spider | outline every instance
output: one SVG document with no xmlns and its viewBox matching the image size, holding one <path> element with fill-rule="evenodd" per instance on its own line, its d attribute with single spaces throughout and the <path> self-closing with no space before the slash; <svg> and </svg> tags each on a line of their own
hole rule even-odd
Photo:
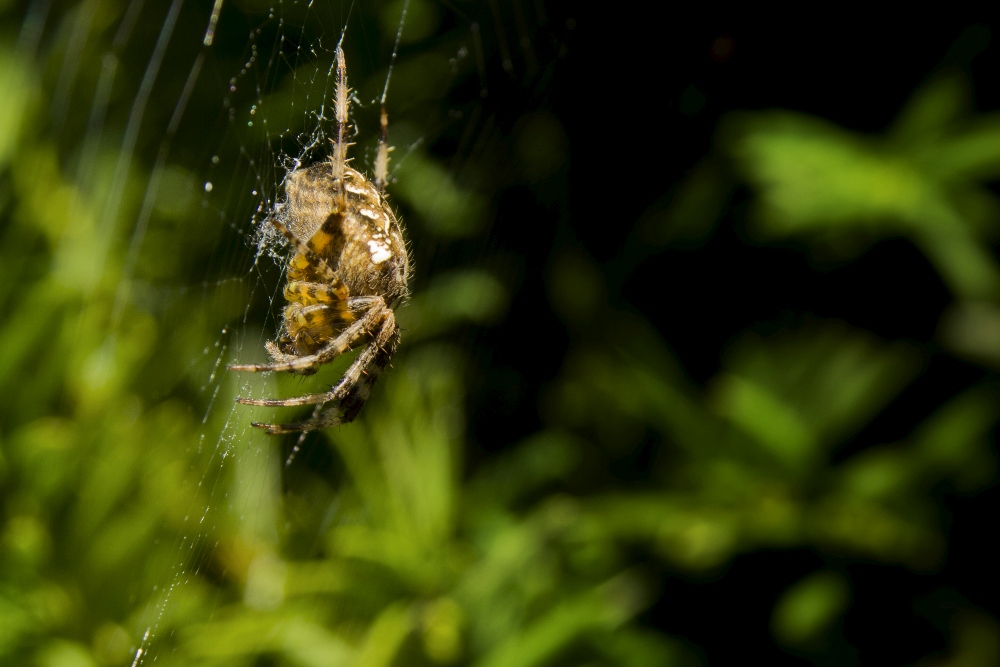
<svg viewBox="0 0 1000 667">
<path fill-rule="evenodd" d="M 316 405 L 310 418 L 290 424 L 252 423 L 271 434 L 311 431 L 350 422 L 358 415 L 381 371 L 388 365 L 400 339 L 394 311 L 408 295 L 409 259 L 402 229 L 386 199 L 385 189 L 388 173 L 387 115 L 383 104 L 374 183 L 347 164 L 347 141 L 349 95 L 343 51 L 337 47 L 336 132 L 329 160 L 291 172 L 285 183 L 285 201 L 276 206 L 268 221 L 283 235 L 294 252 L 288 264 L 283 321 L 277 341 L 265 343 L 272 363 L 229 365 L 230 371 L 280 371 L 309 375 L 361 343 L 364 347 L 336 385 L 326 392 L 284 399 L 237 398 L 240 404 L 263 406 Z"/>
</svg>

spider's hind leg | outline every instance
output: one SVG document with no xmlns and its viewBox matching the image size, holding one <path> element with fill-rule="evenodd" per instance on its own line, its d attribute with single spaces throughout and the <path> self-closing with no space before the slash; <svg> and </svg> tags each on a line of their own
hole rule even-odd
<svg viewBox="0 0 1000 667">
<path fill-rule="evenodd" d="M 371 394 L 372 388 L 383 370 L 387 367 L 399 341 L 399 329 L 392 310 L 381 306 L 382 317 L 379 329 L 368 346 L 358 356 L 337 385 L 329 392 L 309 395 L 291 399 L 240 399 L 240 403 L 274 406 L 284 406 L 308 404 L 317 404 L 311 417 L 301 422 L 288 424 L 253 423 L 255 427 L 261 428 L 272 434 L 278 434 L 317 430 L 353 421 Z"/>
<path fill-rule="evenodd" d="M 387 309 L 385 319 L 379 332 L 366 351 L 370 351 L 365 364 L 360 366 L 350 375 L 346 374 L 339 386 L 344 386 L 344 394 L 328 406 L 318 406 L 313 416 L 313 420 L 334 411 L 338 414 L 338 423 L 348 423 L 354 420 L 371 395 L 373 387 L 384 370 L 389 364 L 399 342 L 400 336 L 393 310 Z"/>
</svg>

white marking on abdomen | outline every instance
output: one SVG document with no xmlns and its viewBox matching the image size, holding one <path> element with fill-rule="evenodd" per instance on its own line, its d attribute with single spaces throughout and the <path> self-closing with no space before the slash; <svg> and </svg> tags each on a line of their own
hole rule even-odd
<svg viewBox="0 0 1000 667">
<path fill-rule="evenodd" d="M 369 240 L 368 244 L 371 256 L 371 259 L 374 264 L 379 264 L 387 260 L 393 255 L 387 246 L 375 240 Z"/>
</svg>

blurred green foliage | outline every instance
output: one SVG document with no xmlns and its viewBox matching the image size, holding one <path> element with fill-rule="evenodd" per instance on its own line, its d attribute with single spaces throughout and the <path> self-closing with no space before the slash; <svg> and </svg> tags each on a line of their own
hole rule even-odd
<svg viewBox="0 0 1000 667">
<path fill-rule="evenodd" d="M 307 467 L 287 476 L 282 449 L 247 425 L 268 411 L 232 407 L 241 379 L 223 370 L 240 345 L 230 326 L 242 318 L 255 279 L 227 276 L 192 296 L 182 256 L 217 253 L 218 233 L 204 231 L 198 180 L 189 166 L 168 163 L 162 172 L 138 275 L 129 275 L 126 224 L 140 212 L 153 167 L 139 160 L 116 182 L 117 143 L 102 142 L 86 178 L 71 173 L 82 147 L 60 145 L 40 112 L 52 94 L 45 63 L 18 50 L 4 32 L 0 59 L 0 348 L 0 663 L 65 667 L 146 663 L 189 665 L 469 665 L 496 667 L 574 664 L 639 666 L 697 664 L 697 649 L 635 621 L 659 596 L 658 582 L 637 554 L 649 553 L 676 573 L 696 579 L 714 576 L 742 553 L 800 547 L 927 571 L 939 566 L 946 550 L 945 528 L 930 489 L 972 494 L 995 482 L 996 460 L 991 438 L 1000 408 L 996 387 L 986 381 L 942 403 L 907 439 L 866 449 L 835 463 L 832 456 L 906 387 L 927 361 L 918 346 L 885 340 L 837 321 L 818 321 L 770 335 L 747 333 L 725 351 L 723 369 L 704 387 L 692 385 L 661 335 L 638 316 L 612 307 L 606 272 L 581 250 L 554 256 L 547 285 L 554 308 L 576 340 L 541 403 L 545 429 L 471 470 L 464 465 L 466 352 L 449 335 L 461 327 L 490 326 L 506 316 L 510 285 L 476 266 L 427 278 L 401 314 L 405 346 L 359 421 L 309 442 L 331 460 L 330 473 Z M 993 253 L 1000 208 L 983 184 L 1000 176 L 1000 121 L 967 112 L 963 79 L 946 71 L 917 93 L 886 136 L 860 136 L 819 119 L 779 111 L 733 117 L 719 136 L 720 151 L 756 193 L 755 240 L 805 239 L 812 252 L 847 262 L 879 237 L 908 237 L 928 256 L 957 299 L 941 335 L 959 353 L 1000 363 L 1000 347 L 976 328 L 996 324 L 1000 279 Z M 489 225 L 489 196 L 417 146 L 400 162 L 394 194 L 410 216 L 412 233 L 434 241 L 477 236 Z M 729 186 L 716 163 L 705 161 L 660 211 L 635 224 L 644 253 L 710 236 Z M 843 573 L 822 569 L 778 595 L 771 622 L 775 640 L 795 650 L 822 644 L 851 601 Z M 552 115 L 526 117 L 515 148 L 527 184 L 553 178 L 566 158 L 565 135 Z M 644 487 L 585 481 L 594 462 L 627 453 L 652 438 L 664 450 Z M 993 664 L 1000 635 L 995 621 L 971 609 L 956 617 L 955 664 Z M 405 41 L 418 43 L 438 25 L 438 6 L 413 0 Z M 398 90 L 417 90 L 436 69 L 433 54 L 399 65 Z M 281 86 L 270 98 L 273 124 L 303 100 Z M 303 392 L 298 378 L 267 378 L 253 392 Z M 394 2 L 378 20 L 392 34 L 401 5 Z M 251 329 L 240 355 L 264 355 Z M 425 98 L 436 104 L 446 87 L 423 86 Z"/>
<path fill-rule="evenodd" d="M 841 574 L 833 572 L 821 571 L 808 576 L 783 593 L 776 605 L 772 619 L 772 630 L 775 636 L 780 642 L 794 646 L 808 645 L 812 641 L 822 638 L 832 621 L 846 610 L 849 599 L 847 584 Z"/>
<path fill-rule="evenodd" d="M 1000 201 L 984 185 L 1000 177 L 1000 116 L 970 116 L 968 84 L 962 71 L 946 70 L 936 75 L 909 101 L 885 136 L 865 137 L 844 130 L 820 119 L 786 112 L 770 112 L 736 117 L 723 132 L 722 145 L 735 159 L 743 176 L 759 190 L 758 209 L 752 232 L 759 240 L 805 237 L 818 252 L 851 259 L 879 237 L 902 236 L 914 241 L 932 262 L 957 298 L 971 300 L 995 300 L 1000 297 L 1000 269 L 988 246 L 1000 233 Z"/>
</svg>

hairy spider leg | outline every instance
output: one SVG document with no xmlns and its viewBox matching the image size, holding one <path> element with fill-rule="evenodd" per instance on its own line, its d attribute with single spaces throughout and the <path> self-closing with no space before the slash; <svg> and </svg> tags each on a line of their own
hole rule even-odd
<svg viewBox="0 0 1000 667">
<path fill-rule="evenodd" d="M 325 428 L 324 424 L 333 425 L 337 423 L 344 424 L 354 420 L 371 395 L 373 387 L 384 370 L 388 366 L 400 340 L 400 330 L 392 310 L 388 310 L 386 318 L 377 338 L 369 347 L 374 350 L 374 354 L 369 362 L 363 367 L 359 366 L 354 372 L 348 391 L 331 406 L 317 406 L 309 422 L 319 424 L 318 428 Z M 339 416 L 339 421 L 330 421 L 331 415 L 335 413 Z"/>
<path fill-rule="evenodd" d="M 328 363 L 338 356 L 350 350 L 352 345 L 370 333 L 382 321 L 388 308 L 383 298 L 379 296 L 363 317 L 355 321 L 336 337 L 330 341 L 314 354 L 301 356 L 297 356 L 292 359 L 265 364 L 230 365 L 229 370 L 257 372 L 274 371 L 280 372 L 307 370 Z"/>
<path fill-rule="evenodd" d="M 338 185 L 338 203 L 342 210 L 345 200 L 343 182 L 347 161 L 347 150 L 349 146 L 346 137 L 349 120 L 349 109 L 350 89 L 347 84 L 345 57 L 342 48 L 338 45 L 336 53 L 337 65 L 337 80 L 335 90 L 335 103 L 336 135 L 333 145 L 333 151 L 330 159 L 333 164 L 333 173 L 335 181 Z"/>
<path fill-rule="evenodd" d="M 347 370 L 342 380 L 329 392 L 282 400 L 264 399 L 260 401 L 246 399 L 239 401 L 247 404 L 277 406 L 317 404 L 312 416 L 303 422 L 285 424 L 253 423 L 253 427 L 262 428 L 272 435 L 316 430 L 347 423 L 354 420 L 369 397 L 373 387 L 381 373 L 387 366 L 399 341 L 399 329 L 391 310 L 385 309 L 385 316 L 378 334 Z"/>
<path fill-rule="evenodd" d="M 300 357 L 299 355 L 286 353 L 282 351 L 274 341 L 265 341 L 265 348 L 275 362 L 286 362 Z M 233 370 L 239 370 L 238 368 L 234 368 L 231 364 L 228 369 Z"/>
<path fill-rule="evenodd" d="M 371 363 L 375 356 L 377 349 L 374 344 L 369 344 L 359 354 L 340 380 L 330 391 L 293 397 L 284 399 L 268 398 L 255 399 L 251 398 L 236 398 L 239 404 L 267 407 L 289 407 L 327 403 L 343 398 L 349 391 L 352 384 L 367 365 Z M 262 426 L 274 426 L 269 423 Z M 255 422 L 253 426 L 260 426 Z"/>
<path fill-rule="evenodd" d="M 350 312 L 352 320 L 365 313 L 377 299 L 376 297 L 363 296 L 365 297 L 350 297 L 347 301 L 347 306 Z M 300 358 L 300 354 L 292 354 L 284 352 L 274 341 L 268 341 L 264 343 L 266 349 L 275 362 L 285 362 Z"/>
<path fill-rule="evenodd" d="M 386 108 L 383 100 L 380 112 L 380 119 L 381 131 L 375 163 L 375 184 L 380 193 L 384 193 L 388 180 L 388 171 L 389 153 L 394 149 L 388 145 L 388 120 Z"/>
<path fill-rule="evenodd" d="M 369 375 L 368 367 L 378 361 L 378 357 L 387 350 L 390 356 L 398 343 L 399 332 L 393 312 L 389 309 L 384 309 L 384 318 L 379 325 L 379 329 L 372 342 L 362 350 L 337 384 L 329 391 L 284 399 L 266 398 L 257 399 L 249 398 L 237 398 L 238 403 L 249 405 L 272 407 L 285 407 L 320 404 L 343 399 L 360 378 L 362 374 Z"/>
</svg>

